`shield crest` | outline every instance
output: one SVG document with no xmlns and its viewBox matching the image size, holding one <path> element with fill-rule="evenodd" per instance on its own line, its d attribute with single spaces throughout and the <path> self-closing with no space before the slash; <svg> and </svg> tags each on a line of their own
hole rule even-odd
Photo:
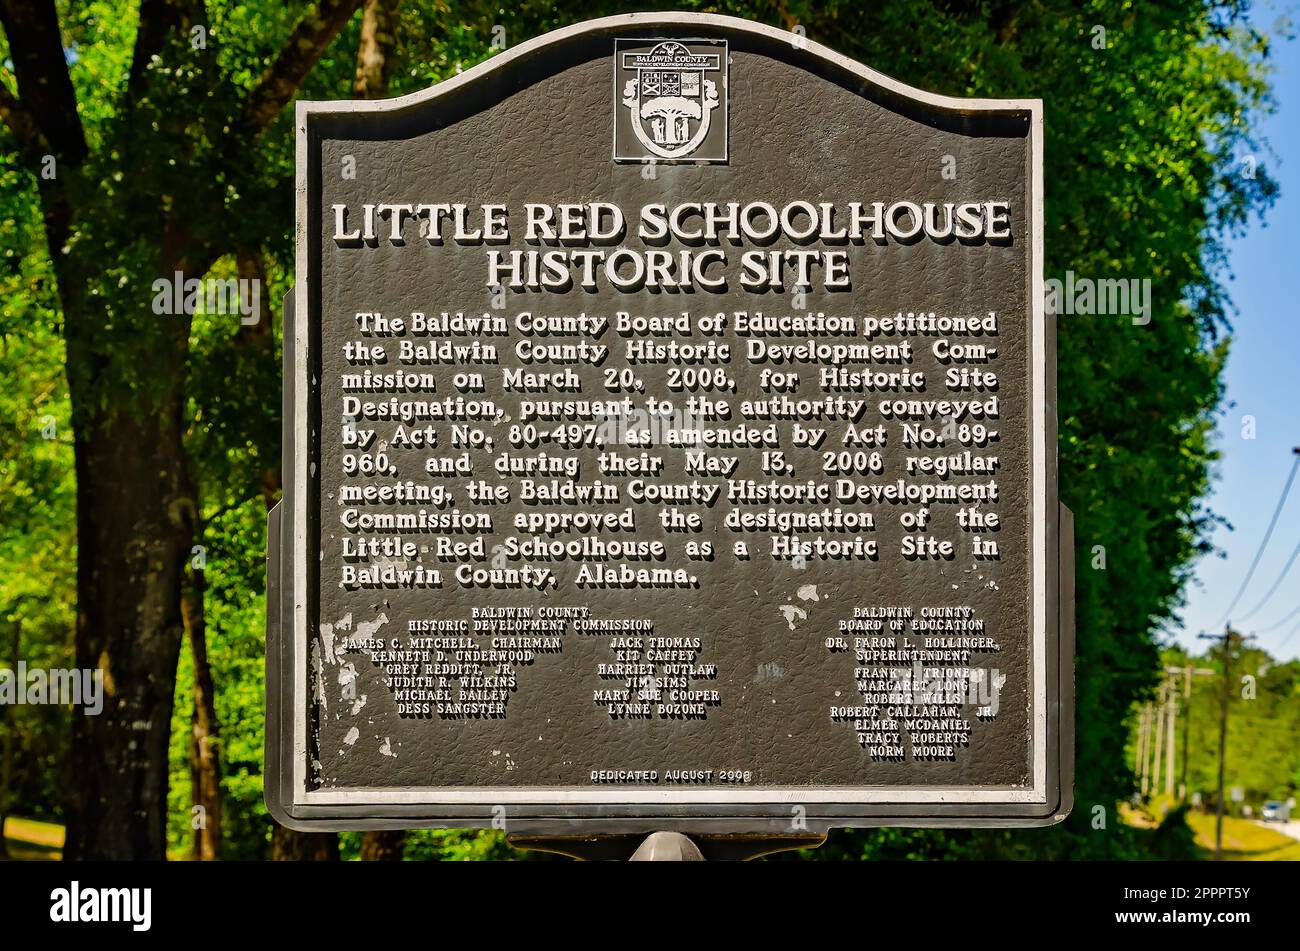
<svg viewBox="0 0 1300 951">
<path fill-rule="evenodd" d="M 621 83 L 620 96 L 622 106 L 627 110 L 626 119 L 643 152 L 640 156 L 617 154 L 617 158 L 689 159 L 696 154 L 709 135 L 715 112 L 722 102 L 722 85 L 725 81 L 725 43 L 719 53 L 715 44 L 697 50 L 680 41 L 650 41 L 638 51 L 621 51 L 618 59 Z M 702 160 L 717 160 L 718 156 L 701 155 Z"/>
</svg>

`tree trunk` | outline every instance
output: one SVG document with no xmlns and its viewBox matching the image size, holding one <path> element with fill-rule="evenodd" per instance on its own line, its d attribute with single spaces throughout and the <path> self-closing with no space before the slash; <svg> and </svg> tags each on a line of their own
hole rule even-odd
<svg viewBox="0 0 1300 951">
<path fill-rule="evenodd" d="M 304 833 L 291 830 L 277 824 L 273 827 L 272 842 L 272 861 L 339 861 L 338 837 L 336 833 Z"/>
<path fill-rule="evenodd" d="M 358 98 L 375 99 L 387 96 L 388 82 L 392 66 L 392 52 L 395 46 L 400 0 L 365 0 L 353 91 Z"/>
<path fill-rule="evenodd" d="M 5 832 L 6 823 L 10 812 L 13 787 L 13 767 L 15 740 L 17 725 L 16 710 L 7 705 L 4 709 L 4 731 L 2 755 L 3 760 L 0 764 L 0 859 L 9 859 Z M 9 666 L 16 676 L 21 654 L 21 620 L 15 620 L 13 627 L 12 652 Z"/>
<path fill-rule="evenodd" d="M 68 859 L 165 859 L 169 740 L 176 668 L 182 630 L 180 606 L 183 571 L 189 556 L 194 512 L 188 489 L 182 439 L 183 400 L 179 376 L 184 366 L 183 351 L 138 369 L 154 374 L 161 391 L 145 396 L 130 388 L 107 390 L 114 398 L 139 401 L 143 406 L 115 406 L 96 378 L 110 358 L 94 352 L 78 329 L 88 318 L 68 315 L 67 342 L 75 437 L 78 536 L 76 666 L 103 669 L 105 704 L 100 716 L 73 716 L 71 757 L 72 790 L 67 855 Z"/>
<path fill-rule="evenodd" d="M 193 708 L 190 742 L 192 804 L 202 809 L 191 823 L 194 828 L 193 859 L 199 861 L 214 861 L 220 858 L 222 837 L 220 780 L 221 772 L 219 727 L 215 707 L 215 688 L 207 653 L 204 609 L 205 603 L 206 580 L 204 568 L 194 566 L 192 558 L 182 602 L 182 614 L 191 650 L 193 669 Z"/>
<path fill-rule="evenodd" d="M 363 861 L 402 861 L 406 838 L 406 830 L 385 830 L 383 831 L 369 831 L 364 834 L 359 858 Z"/>
</svg>

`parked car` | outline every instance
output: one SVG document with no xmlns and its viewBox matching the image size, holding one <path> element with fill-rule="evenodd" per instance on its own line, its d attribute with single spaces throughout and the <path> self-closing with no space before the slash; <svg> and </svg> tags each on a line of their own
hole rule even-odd
<svg viewBox="0 0 1300 951">
<path fill-rule="evenodd" d="M 1289 821 L 1289 815 L 1290 811 L 1287 804 L 1281 801 L 1267 801 L 1262 807 L 1260 813 L 1260 817 L 1263 821 L 1278 822 L 1285 822 Z"/>
</svg>

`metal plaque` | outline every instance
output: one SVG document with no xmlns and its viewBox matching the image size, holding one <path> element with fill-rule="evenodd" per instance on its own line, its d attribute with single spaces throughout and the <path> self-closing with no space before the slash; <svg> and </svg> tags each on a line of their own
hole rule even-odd
<svg viewBox="0 0 1300 951">
<path fill-rule="evenodd" d="M 1071 807 L 1071 531 L 1056 497 L 1055 337 L 1043 305 L 1042 114 L 1039 100 L 955 100 L 907 87 L 795 34 L 716 15 L 646 14 L 595 20 L 527 42 L 428 90 L 392 100 L 298 103 L 296 285 L 285 306 L 285 497 L 270 518 L 266 800 L 278 821 L 300 829 L 493 826 L 521 835 L 628 834 L 651 830 L 782 836 L 860 825 L 1047 825 Z"/>
</svg>

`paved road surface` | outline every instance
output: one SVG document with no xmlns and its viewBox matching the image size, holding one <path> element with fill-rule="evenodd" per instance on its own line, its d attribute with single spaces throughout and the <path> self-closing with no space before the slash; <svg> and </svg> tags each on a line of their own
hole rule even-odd
<svg viewBox="0 0 1300 951">
<path fill-rule="evenodd" d="M 1263 827 L 1284 834 L 1300 841 L 1300 820 L 1293 819 L 1285 823 L 1270 822 L 1258 821 L 1257 824 Z"/>
</svg>

